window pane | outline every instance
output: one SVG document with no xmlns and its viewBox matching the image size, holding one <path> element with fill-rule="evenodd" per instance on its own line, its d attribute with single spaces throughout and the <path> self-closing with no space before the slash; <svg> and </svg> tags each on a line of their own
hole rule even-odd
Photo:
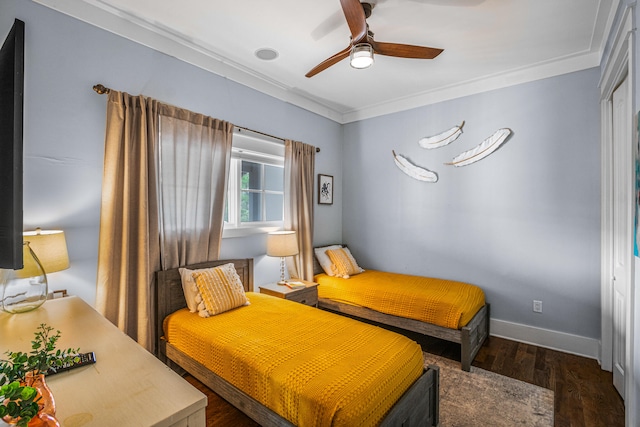
<svg viewBox="0 0 640 427">
<path fill-rule="evenodd" d="M 241 196 L 241 222 L 257 222 L 262 221 L 262 193 L 255 193 L 246 191 L 242 191 Z"/>
<path fill-rule="evenodd" d="M 265 194 L 266 210 L 266 221 L 283 221 L 283 200 L 284 198 L 282 194 Z"/>
<path fill-rule="evenodd" d="M 274 166 L 270 165 L 264 165 L 265 169 L 265 190 L 270 191 L 277 191 L 284 192 L 284 176 L 283 178 L 284 171 L 283 167 Z"/>
<path fill-rule="evenodd" d="M 242 190 L 248 189 L 261 190 L 262 188 L 262 164 L 246 161 L 242 161 Z"/>
</svg>

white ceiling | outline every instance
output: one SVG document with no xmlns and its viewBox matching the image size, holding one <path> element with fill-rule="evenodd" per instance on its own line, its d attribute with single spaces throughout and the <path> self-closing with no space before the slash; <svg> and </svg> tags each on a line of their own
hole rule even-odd
<svg viewBox="0 0 640 427">
<path fill-rule="evenodd" d="M 342 123 L 349 122 L 492 89 L 598 66 L 618 0 L 370 0 L 375 6 L 368 23 L 377 41 L 403 43 L 443 48 L 444 52 L 433 60 L 405 59 L 376 55 L 374 66 L 364 70 L 351 69 L 346 59 L 309 79 L 304 74 L 328 57 L 348 46 L 350 33 L 338 0 L 33 0 L 42 4 L 186 61 Z M 267 62 L 257 58 L 254 53 L 261 48 L 275 49 L 280 56 Z"/>
</svg>

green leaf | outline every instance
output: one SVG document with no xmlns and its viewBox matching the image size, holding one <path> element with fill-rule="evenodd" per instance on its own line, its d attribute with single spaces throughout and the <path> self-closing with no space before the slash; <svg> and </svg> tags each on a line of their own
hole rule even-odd
<svg viewBox="0 0 640 427">
<path fill-rule="evenodd" d="M 14 381 L 7 386 L 7 393 L 13 393 L 17 392 L 20 387 L 20 383 L 18 381 Z"/>
<path fill-rule="evenodd" d="M 21 417 L 34 417 L 38 414 L 39 408 L 37 404 L 30 404 L 22 410 L 20 414 Z"/>
<path fill-rule="evenodd" d="M 24 400 L 31 400 L 35 398 L 37 394 L 37 390 L 35 388 L 26 386 L 27 387 L 24 387 L 21 393 L 21 398 Z"/>
</svg>

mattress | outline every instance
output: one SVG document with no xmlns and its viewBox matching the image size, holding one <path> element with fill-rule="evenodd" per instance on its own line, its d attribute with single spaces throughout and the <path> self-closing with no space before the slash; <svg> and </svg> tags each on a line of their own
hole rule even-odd
<svg viewBox="0 0 640 427">
<path fill-rule="evenodd" d="M 314 279 L 318 284 L 318 297 L 367 308 L 383 313 L 417 320 L 452 329 L 459 329 L 467 324 L 485 303 L 485 295 L 481 288 L 472 284 L 441 279 L 370 270 L 344 279 L 321 274 L 316 275 Z"/>
<path fill-rule="evenodd" d="M 171 314 L 164 321 L 165 336 L 171 344 L 281 416 L 298 426 L 375 426 L 381 421 L 394 404 L 423 372 L 423 356 L 419 345 L 403 336 L 383 329 L 301 304 L 266 295 L 247 292 L 251 304 L 208 318 L 202 318 L 184 308 Z"/>
</svg>

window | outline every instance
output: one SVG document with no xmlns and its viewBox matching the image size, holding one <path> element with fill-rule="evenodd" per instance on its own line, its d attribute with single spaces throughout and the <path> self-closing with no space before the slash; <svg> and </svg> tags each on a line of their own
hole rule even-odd
<svg viewBox="0 0 640 427">
<path fill-rule="evenodd" d="M 281 141 L 276 140 L 244 130 L 234 132 L 225 216 L 224 237 L 235 237 L 282 228 L 284 216 L 284 146 Z"/>
<path fill-rule="evenodd" d="M 283 189 L 283 168 L 279 166 L 241 160 L 241 202 L 240 219 L 241 223 L 283 221 L 283 202 L 284 198 Z"/>
</svg>

